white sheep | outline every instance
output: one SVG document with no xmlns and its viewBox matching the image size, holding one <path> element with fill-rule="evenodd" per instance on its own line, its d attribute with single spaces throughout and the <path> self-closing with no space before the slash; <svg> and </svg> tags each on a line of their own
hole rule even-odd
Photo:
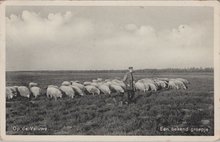
<svg viewBox="0 0 220 142">
<path fill-rule="evenodd" d="M 63 93 L 64 91 L 64 94 L 72 98 L 74 98 L 75 94 L 75 93 L 72 87 L 70 86 L 61 86 L 60 89 Z"/>
<path fill-rule="evenodd" d="M 98 83 L 99 82 L 102 82 L 104 80 L 101 78 L 97 78 Z"/>
<path fill-rule="evenodd" d="M 170 80 L 167 78 L 156 78 L 159 80 L 168 82 Z"/>
<path fill-rule="evenodd" d="M 39 87 L 35 86 L 31 87 L 30 90 L 31 93 L 35 98 L 41 94 L 41 89 Z"/>
<path fill-rule="evenodd" d="M 20 96 L 30 98 L 30 93 L 29 89 L 25 86 L 18 86 L 17 89 L 18 94 L 20 94 Z"/>
<path fill-rule="evenodd" d="M 91 81 L 96 83 L 99 82 L 95 79 L 94 79 Z"/>
<path fill-rule="evenodd" d="M 186 86 L 182 81 L 174 79 L 175 80 L 173 80 L 176 85 L 176 87 L 177 85 L 179 89 L 182 88 L 186 90 L 188 88 Z"/>
<path fill-rule="evenodd" d="M 187 84 L 189 84 L 189 81 L 185 79 L 181 78 L 176 78 L 176 80 L 178 80 L 182 82 L 186 85 Z"/>
<path fill-rule="evenodd" d="M 157 87 L 154 83 L 149 83 L 150 89 L 152 91 L 157 91 L 158 88 Z"/>
<path fill-rule="evenodd" d="M 158 88 L 159 89 L 163 89 L 167 87 L 167 85 L 166 81 L 162 81 L 162 80 L 155 79 L 154 81 Z"/>
<path fill-rule="evenodd" d="M 81 96 L 84 96 L 83 92 L 80 88 L 80 87 L 72 85 L 71 86 L 76 93 Z"/>
<path fill-rule="evenodd" d="M 7 99 L 11 99 L 15 96 L 14 95 L 12 91 L 11 87 L 6 87 L 6 95 Z"/>
<path fill-rule="evenodd" d="M 82 84 L 87 85 L 89 85 L 93 82 L 86 81 Z"/>
<path fill-rule="evenodd" d="M 110 84 L 110 89 L 117 92 L 118 93 L 122 93 L 123 94 L 124 93 L 124 89 L 120 86 L 115 84 Z"/>
<path fill-rule="evenodd" d="M 80 84 L 79 82 L 71 81 L 71 85 L 73 86 L 77 86 L 78 87 L 82 90 L 86 89 L 85 88 L 84 85 Z"/>
<path fill-rule="evenodd" d="M 142 81 L 144 83 L 145 87 L 146 90 L 157 91 L 157 86 L 156 86 L 154 81 L 151 79 L 146 78 L 144 79 L 139 80 Z"/>
<path fill-rule="evenodd" d="M 55 85 L 48 85 L 48 87 L 53 87 L 59 89 L 59 87 Z"/>
<path fill-rule="evenodd" d="M 111 81 L 106 81 L 102 84 L 108 85 L 106 86 L 110 87 L 111 83 L 112 85 Z"/>
<path fill-rule="evenodd" d="M 13 94 L 13 97 L 16 97 L 18 94 L 17 90 L 18 86 L 9 86 L 9 87 L 11 90 Z"/>
<path fill-rule="evenodd" d="M 146 92 L 145 86 L 143 82 L 139 81 L 138 80 L 135 84 L 135 86 L 136 90 Z"/>
<path fill-rule="evenodd" d="M 64 86 L 68 86 L 72 84 L 68 81 L 63 81 L 61 85 Z"/>
<path fill-rule="evenodd" d="M 72 82 L 79 83 L 81 82 L 77 80 L 76 80 Z"/>
<path fill-rule="evenodd" d="M 87 85 L 86 87 L 85 85 L 85 90 L 86 88 L 87 92 L 93 95 L 97 94 L 98 96 L 100 94 L 100 90 L 94 86 L 92 85 Z"/>
<path fill-rule="evenodd" d="M 99 83 L 96 82 L 92 82 L 90 85 L 97 87 L 99 86 Z"/>
<path fill-rule="evenodd" d="M 113 80 L 109 79 L 105 79 L 104 83 L 105 82 L 111 82 Z"/>
<path fill-rule="evenodd" d="M 124 89 L 126 89 L 126 86 L 124 82 L 117 79 L 114 79 L 110 82 L 112 82 L 112 84 L 118 85 L 122 87 Z"/>
<path fill-rule="evenodd" d="M 168 88 L 171 89 L 177 89 L 178 91 L 179 88 L 176 84 L 174 80 L 170 80 L 168 83 Z"/>
<path fill-rule="evenodd" d="M 148 82 L 146 82 L 143 80 L 139 80 L 137 81 L 141 83 L 145 86 L 144 87 L 145 92 L 150 90 L 150 86 Z"/>
<path fill-rule="evenodd" d="M 98 86 L 98 89 L 105 94 L 110 95 L 111 93 L 111 91 L 109 87 L 105 84 L 102 84 Z"/>
<path fill-rule="evenodd" d="M 34 82 L 30 82 L 29 84 L 29 88 L 34 87 L 32 86 L 37 86 L 38 84 Z"/>
<path fill-rule="evenodd" d="M 145 82 L 154 83 L 154 80 L 147 78 L 143 78 L 145 79 L 140 79 L 143 80 Z"/>
<path fill-rule="evenodd" d="M 57 100 L 57 98 L 62 98 L 62 94 L 58 87 L 53 85 L 49 85 L 47 89 L 47 90 L 46 94 L 48 98 L 55 98 L 53 99 Z"/>
</svg>

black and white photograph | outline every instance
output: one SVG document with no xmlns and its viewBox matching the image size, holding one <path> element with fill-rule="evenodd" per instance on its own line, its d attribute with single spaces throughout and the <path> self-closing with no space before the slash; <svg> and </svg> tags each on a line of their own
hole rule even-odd
<svg viewBox="0 0 220 142">
<path fill-rule="evenodd" d="M 219 81 L 216 77 L 219 73 L 219 59 L 219 44 L 216 44 L 216 37 L 219 33 L 219 27 L 216 23 L 216 7 L 205 3 L 192 5 L 146 5 L 147 2 L 126 4 L 126 2 L 117 4 L 108 4 L 100 2 L 86 5 L 78 4 L 73 2 L 67 5 L 50 3 L 44 4 L 35 4 L 10 4 L 4 6 L 4 20 L 5 38 L 4 42 L 5 60 L 5 78 L 5 82 L 3 87 L 4 113 L 0 116 L 5 118 L 3 130 L 6 136 L 64 136 L 120 136 L 212 136 L 219 136 L 220 132 L 217 128 L 217 116 L 215 108 L 219 103 L 219 96 L 216 92 Z M 216 35 L 216 26 L 218 31 Z"/>
</svg>

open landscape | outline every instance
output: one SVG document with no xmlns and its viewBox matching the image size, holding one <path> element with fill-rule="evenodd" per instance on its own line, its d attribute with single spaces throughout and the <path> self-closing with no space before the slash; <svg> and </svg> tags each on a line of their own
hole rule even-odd
<svg viewBox="0 0 220 142">
<path fill-rule="evenodd" d="M 135 2 L 127 3 L 123 1 L 113 2 L 101 2 L 89 3 L 77 1 L 65 3 L 65 2 L 53 4 L 49 2 L 40 4 L 6 4 L 4 9 L 5 17 L 3 18 L 5 27 L 3 35 L 5 46 L 2 50 L 4 59 L 5 80 L 5 112 L 2 116 L 6 118 L 2 125 L 6 127 L 2 134 L 11 135 L 24 135 L 40 136 L 45 135 L 65 135 L 70 136 L 74 135 L 117 136 L 157 136 L 150 140 L 157 140 L 158 136 L 208 136 L 203 140 L 215 139 L 209 136 L 216 136 L 214 124 L 216 117 L 214 113 L 214 102 L 218 97 L 214 88 L 214 81 L 219 82 L 213 74 L 218 72 L 217 57 L 218 46 L 216 41 L 218 34 L 216 34 L 216 5 L 201 2 L 189 4 L 185 2 L 177 4 L 167 3 Z M 173 137 L 164 137 L 164 140 L 173 140 Z M 144 137 L 134 137 L 138 142 Z M 24 140 L 23 137 L 16 137 L 17 140 Z M 180 137 L 187 141 L 190 137 Z M 122 137 L 128 141 L 131 137 Z M 90 141 L 95 141 L 95 139 L 86 139 Z M 118 137 L 113 137 L 116 142 Z"/>
<path fill-rule="evenodd" d="M 121 96 L 117 94 L 106 95 L 102 94 L 93 96 L 92 95 L 78 96 L 73 98 L 65 97 L 56 101 L 46 97 L 45 92 L 48 85 L 55 85 L 60 86 L 63 81 L 77 80 L 81 82 L 88 81 L 99 78 L 107 79 L 112 78 L 122 79 L 126 71 L 38 71 L 15 71 L 11 72 L 6 72 L 6 86 L 22 85 L 27 86 L 29 82 L 35 82 L 39 84 L 39 87 L 43 89 L 43 94 L 37 98 L 32 97 L 28 98 L 17 97 L 6 101 L 6 133 L 16 135 L 103 135 L 214 135 L 214 77 L 212 71 L 138 71 L 133 74 L 136 80 L 143 78 L 156 78 L 160 77 L 173 78 L 186 78 L 190 83 L 187 90 L 166 89 L 153 92 L 149 91 L 145 93 L 143 92 L 135 92 L 135 103 L 120 105 L 120 100 L 126 99 L 126 93 Z"/>
</svg>

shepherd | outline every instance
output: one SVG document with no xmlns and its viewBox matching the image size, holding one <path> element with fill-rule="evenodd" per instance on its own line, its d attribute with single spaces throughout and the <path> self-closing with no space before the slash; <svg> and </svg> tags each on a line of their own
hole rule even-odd
<svg viewBox="0 0 220 142">
<path fill-rule="evenodd" d="M 133 100 L 135 93 L 134 82 L 133 71 L 133 67 L 129 67 L 128 69 L 129 71 L 124 75 L 123 82 L 125 83 L 126 87 L 127 97 L 128 103 L 134 102 L 133 101 Z"/>
</svg>

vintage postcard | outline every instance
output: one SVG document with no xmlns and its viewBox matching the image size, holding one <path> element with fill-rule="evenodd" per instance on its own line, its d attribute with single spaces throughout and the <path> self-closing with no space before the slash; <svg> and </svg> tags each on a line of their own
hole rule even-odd
<svg viewBox="0 0 220 142">
<path fill-rule="evenodd" d="M 0 65 L 1 135 L 1 139 L 13 141 L 39 141 L 43 140 L 52 141 L 179 141 L 216 141 L 220 139 L 220 38 L 220 14 L 219 9 L 220 3 L 216 1 L 16 1 L 1 1 L 0 6 L 0 27 Z"/>
</svg>

